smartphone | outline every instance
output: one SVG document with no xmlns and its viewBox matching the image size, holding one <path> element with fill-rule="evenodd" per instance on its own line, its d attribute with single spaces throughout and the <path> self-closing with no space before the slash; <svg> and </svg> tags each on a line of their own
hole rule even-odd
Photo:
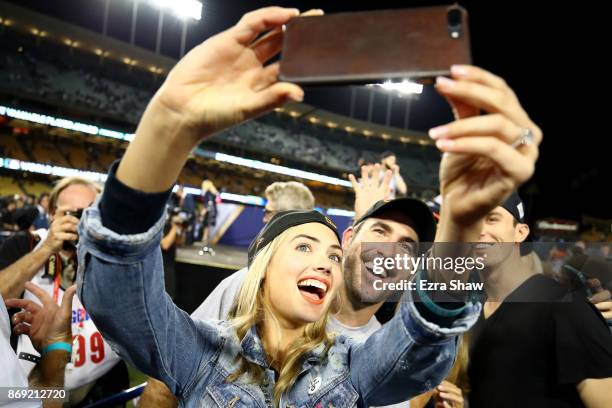
<svg viewBox="0 0 612 408">
<path fill-rule="evenodd" d="M 357 12 L 293 18 L 284 28 L 283 44 L 280 65 L 279 80 L 302 84 L 361 84 L 382 82 L 386 80 L 409 79 L 425 82 L 435 76 L 448 75 L 451 64 L 471 64 L 471 55 L 467 11 L 459 5 L 418 8 Z"/>
</svg>

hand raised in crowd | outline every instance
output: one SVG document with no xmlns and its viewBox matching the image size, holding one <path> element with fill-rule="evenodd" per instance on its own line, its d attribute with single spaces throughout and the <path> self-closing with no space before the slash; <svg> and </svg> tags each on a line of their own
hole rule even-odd
<svg viewBox="0 0 612 408">
<path fill-rule="evenodd" d="M 528 116 L 513 91 L 502 78 L 475 66 L 452 66 L 450 78 L 438 78 L 435 89 L 451 103 L 456 120 L 449 124 L 431 129 L 430 136 L 436 140 L 437 147 L 444 153 L 440 167 L 440 188 L 444 202 L 443 210 L 461 227 L 473 226 L 512 192 L 533 175 L 543 132 Z M 480 115 L 481 109 L 487 113 Z"/>
<path fill-rule="evenodd" d="M 62 248 L 64 241 L 74 241 L 78 239 L 77 230 L 79 219 L 71 215 L 66 215 L 65 213 L 74 209 L 67 207 L 59 207 L 56 212 L 53 221 L 49 227 L 47 236 L 43 243 L 44 246 L 54 253 L 59 252 Z"/>
<path fill-rule="evenodd" d="M 57 342 L 63 342 L 72 343 L 71 321 L 72 317 L 72 301 L 77 288 L 74 284 L 65 291 L 62 299 L 61 306 L 58 306 L 46 292 L 32 282 L 27 282 L 24 287 L 34 294 L 40 301 L 42 305 L 32 300 L 26 299 L 8 299 L 4 301 L 8 307 L 22 308 L 23 310 L 17 313 L 13 317 L 13 332 L 18 335 L 24 334 L 29 336 L 35 348 L 40 352 L 45 346 Z"/>
<path fill-rule="evenodd" d="M 593 279 L 588 279 L 587 282 L 593 294 L 588 300 L 600 311 L 603 316 L 605 320 L 612 320 L 612 295 L 610 291 L 602 287 L 600 280 L 595 278 Z"/>
<path fill-rule="evenodd" d="M 443 381 L 440 385 L 435 388 L 434 393 L 435 408 L 463 408 L 464 404 L 464 400 L 462 390 L 454 384 L 447 381 Z"/>
<path fill-rule="evenodd" d="M 361 167 L 361 178 L 359 181 L 350 173 L 348 177 L 352 185 L 355 192 L 355 203 L 354 207 L 355 213 L 355 219 L 359 219 L 363 214 L 377 202 L 388 198 L 390 191 L 390 183 L 393 173 L 389 170 L 385 171 L 379 163 L 374 165 L 365 165 Z M 381 176 L 384 172 L 384 177 Z"/>
</svg>

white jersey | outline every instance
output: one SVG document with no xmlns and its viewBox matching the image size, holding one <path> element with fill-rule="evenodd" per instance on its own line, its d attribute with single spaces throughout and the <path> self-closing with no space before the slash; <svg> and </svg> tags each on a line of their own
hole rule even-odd
<svg viewBox="0 0 612 408">
<path fill-rule="evenodd" d="M 103 339 L 100 333 L 87 313 L 77 296 L 75 294 L 72 304 L 72 326 L 73 344 L 72 361 L 66 365 L 65 380 L 65 388 L 69 390 L 75 389 L 96 380 L 108 372 L 120 359 Z M 54 298 L 54 281 L 45 276 L 45 266 L 30 280 L 47 292 L 50 296 Z M 27 335 L 21 335 L 18 340 L 17 355 L 24 353 L 39 356 Z M 36 363 L 20 358 L 20 363 L 28 375 Z M 26 290 L 22 298 L 33 300 L 37 303 L 41 303 L 34 294 Z M 57 303 L 61 304 L 64 292 L 61 288 L 57 288 Z M 46 234 L 46 230 L 42 235 L 38 245 L 42 245 Z"/>
</svg>

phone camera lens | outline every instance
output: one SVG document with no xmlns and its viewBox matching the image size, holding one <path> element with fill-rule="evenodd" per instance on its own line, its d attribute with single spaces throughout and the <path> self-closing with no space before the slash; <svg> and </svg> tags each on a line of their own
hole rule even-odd
<svg viewBox="0 0 612 408">
<path fill-rule="evenodd" d="M 452 38 L 458 38 L 461 36 L 462 26 L 462 13 L 460 8 L 456 7 L 452 7 L 448 9 L 447 19 L 449 34 Z"/>
</svg>

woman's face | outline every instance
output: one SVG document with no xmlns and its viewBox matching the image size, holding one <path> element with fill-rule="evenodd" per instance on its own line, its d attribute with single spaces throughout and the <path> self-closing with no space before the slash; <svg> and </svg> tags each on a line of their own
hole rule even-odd
<svg viewBox="0 0 612 408">
<path fill-rule="evenodd" d="M 308 223 L 291 228 L 288 235 L 281 244 L 273 256 L 268 266 L 264 280 L 264 296 L 283 327 L 292 328 L 319 320 L 327 309 L 342 281 L 342 249 L 336 236 L 332 230 L 320 223 Z"/>
</svg>

